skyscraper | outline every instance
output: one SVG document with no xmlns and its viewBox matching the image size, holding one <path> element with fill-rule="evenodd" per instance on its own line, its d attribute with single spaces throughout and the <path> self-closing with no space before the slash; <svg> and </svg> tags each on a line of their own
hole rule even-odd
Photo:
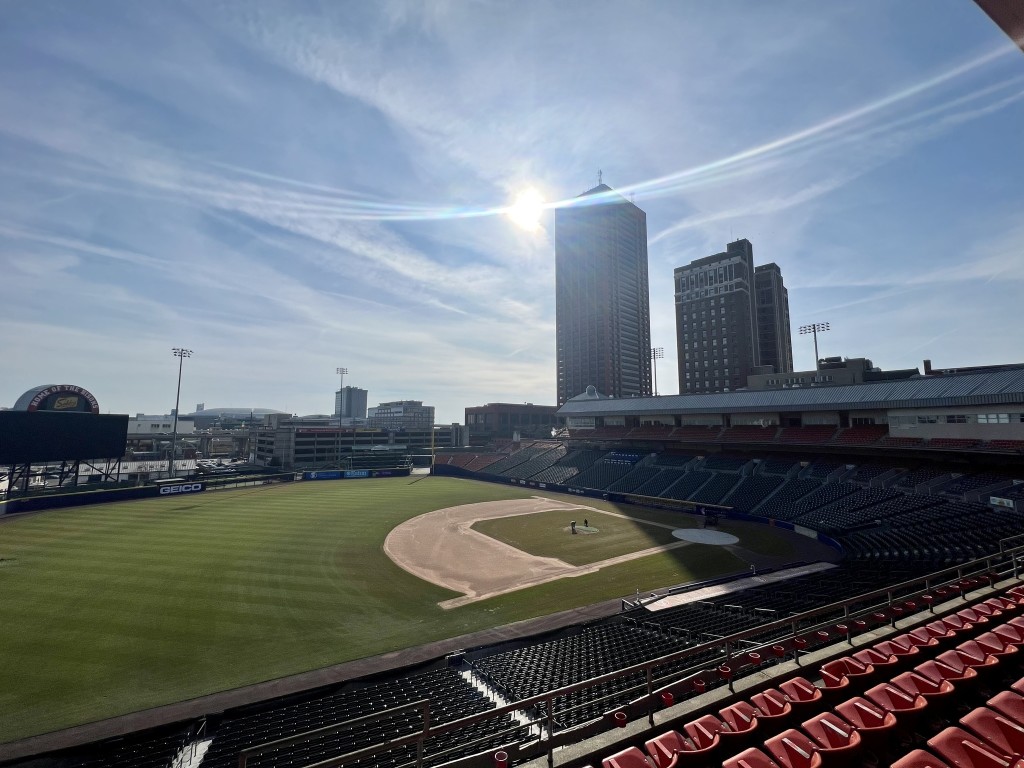
<svg viewBox="0 0 1024 768">
<path fill-rule="evenodd" d="M 368 391 L 357 387 L 346 386 L 335 392 L 335 415 L 344 418 L 366 419 L 367 414 L 367 403 Z"/>
<path fill-rule="evenodd" d="M 788 298 L 788 291 L 785 287 L 780 268 L 774 262 L 755 267 L 755 284 L 758 342 L 761 366 L 771 365 L 774 373 L 793 372 L 793 358 Z"/>
<path fill-rule="evenodd" d="M 744 387 L 753 368 L 771 364 L 776 372 L 792 371 L 792 359 L 788 298 L 779 267 L 773 263 L 754 268 L 752 244 L 746 238 L 728 244 L 725 252 L 699 259 L 674 270 L 679 384 L 681 393 L 719 392 Z"/>
<path fill-rule="evenodd" d="M 574 204 L 555 210 L 557 397 L 559 406 L 592 385 L 603 394 L 621 397 L 651 394 L 650 325 L 646 213 L 602 183 L 578 197 Z"/>
</svg>

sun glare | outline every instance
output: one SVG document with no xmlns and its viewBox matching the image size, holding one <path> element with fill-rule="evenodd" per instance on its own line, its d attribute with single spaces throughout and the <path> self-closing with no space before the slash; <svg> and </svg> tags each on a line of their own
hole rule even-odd
<svg viewBox="0 0 1024 768">
<path fill-rule="evenodd" d="M 514 203 L 506 210 L 512 221 L 522 228 L 531 231 L 537 229 L 544 209 L 544 199 L 536 189 L 530 188 L 519 193 Z"/>
</svg>

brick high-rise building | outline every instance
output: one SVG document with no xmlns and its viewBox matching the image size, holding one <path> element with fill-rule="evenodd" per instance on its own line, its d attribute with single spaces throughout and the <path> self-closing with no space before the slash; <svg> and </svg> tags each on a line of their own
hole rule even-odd
<svg viewBox="0 0 1024 768">
<path fill-rule="evenodd" d="M 555 210 L 556 289 L 557 401 L 560 406 L 592 385 L 602 394 L 620 397 L 651 395 L 650 321 L 646 213 L 602 183 L 579 196 L 573 204 Z"/>
<path fill-rule="evenodd" d="M 742 239 L 728 244 L 725 252 L 699 259 L 674 271 L 675 283 L 678 368 L 680 393 L 722 392 L 744 387 L 753 368 L 764 365 L 777 366 L 775 372 L 792 371 L 792 355 L 789 321 L 788 298 L 778 265 L 770 264 L 754 269 L 752 243 Z"/>
</svg>

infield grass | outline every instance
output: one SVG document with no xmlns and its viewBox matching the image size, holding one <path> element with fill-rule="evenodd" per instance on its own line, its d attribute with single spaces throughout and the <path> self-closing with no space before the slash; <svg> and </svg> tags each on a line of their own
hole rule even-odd
<svg viewBox="0 0 1024 768">
<path fill-rule="evenodd" d="M 671 529 L 609 514 L 580 509 L 576 510 L 561 510 L 483 520 L 474 523 L 471 528 L 535 556 L 556 558 L 572 565 L 585 565 L 650 548 L 680 542 L 672 534 Z M 576 520 L 578 526 L 582 526 L 585 517 L 597 533 L 571 533 L 569 521 Z"/>
<path fill-rule="evenodd" d="M 393 564 L 381 547 L 388 532 L 402 521 L 425 512 L 466 503 L 533 496 L 537 491 L 451 478 L 433 477 L 297 483 L 50 511 L 0 522 L 0 743 L 40 733 L 483 629 L 642 591 L 743 569 L 745 565 L 721 548 L 689 546 L 445 611 L 437 603 L 458 595 L 420 580 Z M 692 525 L 690 516 L 651 511 L 650 518 Z"/>
</svg>

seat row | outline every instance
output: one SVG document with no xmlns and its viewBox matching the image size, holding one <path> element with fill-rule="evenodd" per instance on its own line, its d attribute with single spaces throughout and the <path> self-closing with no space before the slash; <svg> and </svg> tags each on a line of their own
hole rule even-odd
<svg viewBox="0 0 1024 768">
<path fill-rule="evenodd" d="M 1018 765 L 1024 749 L 1024 679 L 1017 680 L 1012 689 L 988 697 L 958 721 L 926 742 L 931 752 L 905 749 L 909 738 L 926 723 L 943 723 L 955 703 L 962 703 L 971 692 L 977 700 L 981 683 L 1019 674 L 1024 640 L 1023 590 L 992 598 L 820 666 L 817 686 L 805 677 L 794 677 L 750 697 L 646 741 L 644 748 L 630 747 L 602 760 L 603 768 L 673 768 L 677 766 L 721 764 L 727 768 L 810 768 L 878 764 L 880 754 L 895 757 L 898 768 Z M 911 604 L 893 606 L 907 610 Z"/>
</svg>

